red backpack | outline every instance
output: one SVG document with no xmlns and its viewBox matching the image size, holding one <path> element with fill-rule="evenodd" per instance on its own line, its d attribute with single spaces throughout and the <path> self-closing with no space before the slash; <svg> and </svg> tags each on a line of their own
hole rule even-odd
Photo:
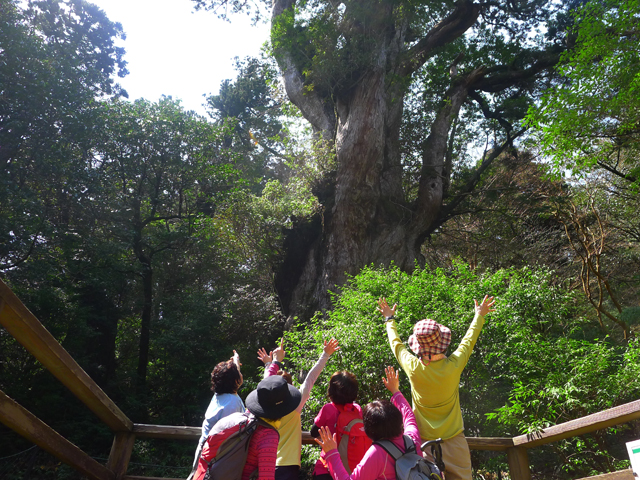
<svg viewBox="0 0 640 480">
<path fill-rule="evenodd" d="M 236 412 L 219 420 L 210 431 L 202 450 L 197 470 L 193 478 L 195 480 L 237 480 L 241 478 L 247 457 L 249 441 L 259 424 L 272 429 L 274 428 L 270 425 L 248 412 Z"/>
<path fill-rule="evenodd" d="M 372 440 L 368 437 L 364 431 L 364 426 L 361 413 L 356 407 L 351 404 L 347 404 L 343 407 L 339 407 L 339 414 L 336 426 L 338 449 L 342 462 L 348 472 L 351 473 L 361 460 L 366 452 L 372 444 Z"/>
</svg>

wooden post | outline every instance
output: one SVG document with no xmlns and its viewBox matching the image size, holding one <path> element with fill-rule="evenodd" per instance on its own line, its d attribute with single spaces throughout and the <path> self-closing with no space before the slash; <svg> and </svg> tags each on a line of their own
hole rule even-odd
<svg viewBox="0 0 640 480">
<path fill-rule="evenodd" d="M 135 435 L 127 432 L 118 432 L 114 437 L 114 439 L 107 464 L 107 468 L 114 473 L 116 480 L 121 480 L 126 474 L 135 441 Z"/>
<path fill-rule="evenodd" d="M 90 457 L 85 453 L 17 403 L 0 391 L 0 421 L 25 438 L 93 480 L 115 480 L 114 474 L 105 467 Z"/>
<path fill-rule="evenodd" d="M 531 477 L 527 449 L 523 447 L 513 447 L 508 449 L 507 450 L 507 457 L 510 475 L 511 480 L 531 480 Z"/>
</svg>

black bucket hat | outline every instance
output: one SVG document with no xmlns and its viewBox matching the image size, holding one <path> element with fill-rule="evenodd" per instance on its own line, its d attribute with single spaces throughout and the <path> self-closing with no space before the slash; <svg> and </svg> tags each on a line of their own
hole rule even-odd
<svg viewBox="0 0 640 480">
<path fill-rule="evenodd" d="M 248 395 L 245 403 L 248 410 L 256 416 L 271 419 L 278 419 L 294 411 L 300 403 L 301 399 L 301 394 L 299 390 L 293 386 L 288 384 L 285 379 L 278 375 L 273 375 L 263 380 L 258 384 L 257 388 Z"/>
</svg>

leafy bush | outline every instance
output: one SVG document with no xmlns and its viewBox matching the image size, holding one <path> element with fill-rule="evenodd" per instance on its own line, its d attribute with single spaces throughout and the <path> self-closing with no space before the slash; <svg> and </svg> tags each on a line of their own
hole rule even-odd
<svg viewBox="0 0 640 480">
<path fill-rule="evenodd" d="M 497 310 L 489 315 L 469 363 L 461 379 L 460 392 L 466 436 L 515 436 L 586 415 L 635 399 L 640 391 L 637 341 L 627 345 L 615 345 L 608 337 L 602 338 L 579 313 L 579 297 L 552 284 L 553 272 L 509 269 L 491 273 L 480 273 L 463 264 L 458 264 L 451 270 L 431 270 L 418 268 L 410 275 L 396 268 L 384 269 L 366 268 L 346 285 L 341 293 L 334 296 L 335 310 L 316 315 L 311 324 L 300 324 L 295 331 L 287 333 L 287 354 L 293 369 L 308 371 L 319 356 L 323 339 L 334 337 L 340 341 L 341 348 L 332 358 L 315 385 L 304 413 L 303 426 L 310 427 L 316 413 L 326 401 L 326 385 L 331 374 L 338 369 L 349 369 L 360 381 L 359 403 L 364 404 L 376 398 L 389 396 L 381 381 L 385 365 L 398 366 L 389 347 L 383 320 L 376 310 L 376 301 L 381 296 L 398 305 L 397 321 L 400 337 L 406 341 L 415 323 L 426 316 L 450 327 L 452 331 L 451 351 L 457 347 L 473 317 L 474 298 L 480 301 L 485 294 L 497 296 Z M 556 445 L 549 454 L 571 459 L 559 475 L 587 472 L 616 462 L 605 442 L 580 449 L 578 443 Z M 533 470 L 543 471 L 550 456 L 543 453 L 532 457 Z M 474 452 L 476 467 L 489 468 L 480 452 Z M 406 397 L 410 397 L 409 382 L 404 374 L 401 378 L 401 388 Z M 599 461 L 606 457 L 612 461 Z"/>
</svg>

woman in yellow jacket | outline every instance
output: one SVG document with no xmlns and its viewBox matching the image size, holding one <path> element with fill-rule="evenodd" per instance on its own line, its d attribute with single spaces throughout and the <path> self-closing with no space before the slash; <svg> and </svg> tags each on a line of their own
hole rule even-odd
<svg viewBox="0 0 640 480">
<path fill-rule="evenodd" d="M 447 480 L 472 480 L 470 452 L 463 432 L 464 428 L 459 398 L 459 386 L 461 374 L 467 363 L 484 323 L 485 314 L 494 311 L 494 298 L 486 296 L 480 304 L 475 300 L 475 317 L 456 351 L 447 357 L 445 353 L 451 339 L 450 329 L 430 319 L 421 320 L 414 325 L 413 335 L 408 339 L 409 346 L 415 355 L 411 354 L 399 338 L 394 317 L 397 306 L 390 307 L 383 297 L 378 302 L 378 311 L 386 318 L 386 328 L 391 348 L 400 365 L 410 379 L 413 408 L 422 441 L 433 440 L 439 438 L 443 438 L 442 451 L 446 468 L 445 472 Z M 425 456 L 433 461 L 428 452 Z"/>
</svg>

